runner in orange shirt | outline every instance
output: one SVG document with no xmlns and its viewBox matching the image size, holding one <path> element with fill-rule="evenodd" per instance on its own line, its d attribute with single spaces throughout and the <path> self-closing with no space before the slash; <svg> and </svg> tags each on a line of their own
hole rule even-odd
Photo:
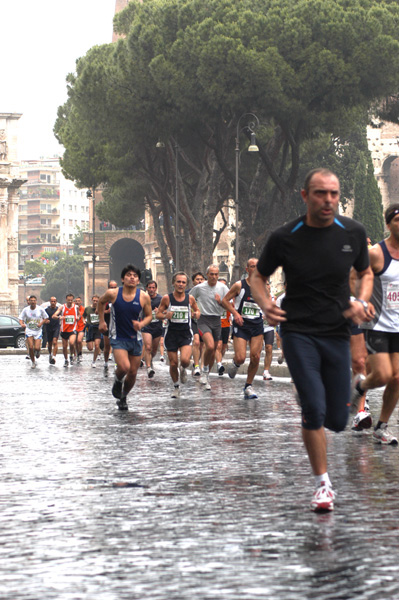
<svg viewBox="0 0 399 600">
<path fill-rule="evenodd" d="M 52 319 L 59 319 L 61 323 L 61 337 L 65 362 L 64 363 L 64 367 L 68 367 L 70 363 L 73 364 L 73 354 L 76 338 L 77 323 L 81 317 L 77 306 L 73 302 L 74 297 L 73 294 L 66 294 L 66 303 L 58 308 Z M 70 362 L 68 360 L 68 342 L 69 340 Z"/>
<path fill-rule="evenodd" d="M 75 297 L 74 301 L 78 309 L 81 318 L 77 321 L 77 331 L 75 347 L 76 348 L 77 362 L 80 363 L 82 362 L 82 357 L 83 343 L 84 333 L 86 322 L 83 316 L 84 311 L 84 307 L 82 303 L 81 297 Z"/>
</svg>

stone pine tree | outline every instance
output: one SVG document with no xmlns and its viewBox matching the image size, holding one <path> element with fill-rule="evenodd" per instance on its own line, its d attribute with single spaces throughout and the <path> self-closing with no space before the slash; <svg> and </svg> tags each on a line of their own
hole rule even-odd
<svg viewBox="0 0 399 600">
<path fill-rule="evenodd" d="M 183 267 L 205 266 L 212 252 L 214 219 L 235 187 L 235 142 L 237 124 L 245 113 L 256 113 L 261 123 L 256 132 L 259 154 L 247 158 L 248 131 L 239 132 L 241 155 L 239 178 L 241 260 L 260 250 L 272 230 L 286 221 L 291 212 L 291 200 L 297 185 L 304 145 L 327 133 L 333 136 L 355 121 L 359 109 L 367 110 L 371 103 L 399 92 L 399 3 L 374 0 L 170 0 L 147 0 L 142 3 L 132 1 L 115 19 L 116 32 L 124 36 L 114 45 L 96 47 L 78 61 L 76 74 L 68 77 L 68 102 L 59 110 L 54 132 L 66 149 L 62 165 L 65 173 L 82 184 L 88 181 L 106 184 L 113 193 L 108 206 L 115 217 L 134 216 L 127 208 L 134 202 L 147 203 L 153 213 L 155 223 L 164 222 L 159 229 L 159 245 L 167 244 L 172 255 L 174 251 L 173 219 L 176 211 L 175 190 L 179 193 L 179 220 L 184 238 Z M 156 152 L 156 144 L 164 142 L 164 152 Z"/>
<path fill-rule="evenodd" d="M 384 231 L 383 210 L 381 194 L 374 176 L 372 159 L 369 152 L 362 154 L 358 163 L 355 174 L 354 185 L 354 210 L 353 217 L 364 225 L 368 235 L 374 244 L 383 238 Z"/>
</svg>

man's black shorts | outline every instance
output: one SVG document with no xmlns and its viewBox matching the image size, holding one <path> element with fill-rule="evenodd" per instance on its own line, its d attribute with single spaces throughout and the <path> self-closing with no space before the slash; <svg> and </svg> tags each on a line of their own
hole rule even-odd
<svg viewBox="0 0 399 600">
<path fill-rule="evenodd" d="M 192 341 L 193 337 L 190 331 L 184 331 L 180 332 L 172 331 L 168 330 L 164 338 L 164 346 L 167 351 L 173 352 L 177 352 L 179 348 L 184 347 L 182 346 L 192 345 Z"/>
<path fill-rule="evenodd" d="M 75 331 L 71 331 L 73 332 L 61 332 L 61 338 L 67 340 L 72 336 L 75 336 L 77 332 Z"/>
<path fill-rule="evenodd" d="M 399 333 L 365 329 L 364 331 L 365 335 L 366 347 L 369 354 L 386 353 L 392 354 L 395 353 L 399 353 Z"/>
</svg>

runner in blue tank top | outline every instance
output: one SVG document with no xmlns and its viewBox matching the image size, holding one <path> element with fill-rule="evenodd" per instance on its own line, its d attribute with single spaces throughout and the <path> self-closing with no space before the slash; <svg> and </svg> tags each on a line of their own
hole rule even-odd
<svg viewBox="0 0 399 600">
<path fill-rule="evenodd" d="M 138 288 L 141 273 L 139 269 L 132 265 L 128 265 L 122 270 L 121 277 L 123 287 L 115 289 L 108 289 L 98 302 L 99 324 L 99 330 L 104 333 L 108 329 L 104 317 L 104 311 L 107 303 L 111 303 L 111 314 L 109 331 L 110 341 L 112 347 L 117 368 L 115 372 L 115 379 L 112 389 L 112 394 L 117 400 L 117 404 L 120 410 L 127 410 L 126 397 L 135 384 L 137 372 L 140 365 L 142 350 L 142 343 L 141 330 L 152 321 L 152 316 L 150 297 Z"/>
</svg>

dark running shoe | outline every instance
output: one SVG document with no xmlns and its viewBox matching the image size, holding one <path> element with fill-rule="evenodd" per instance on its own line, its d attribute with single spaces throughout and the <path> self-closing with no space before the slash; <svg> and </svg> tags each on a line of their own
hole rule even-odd
<svg viewBox="0 0 399 600">
<path fill-rule="evenodd" d="M 112 394 L 115 398 L 120 399 L 121 399 L 122 395 L 123 381 L 118 381 L 120 380 L 115 379 L 112 388 Z"/>
<path fill-rule="evenodd" d="M 126 397 L 123 398 L 119 399 L 118 399 L 116 403 L 119 409 L 119 410 L 123 411 L 124 410 L 128 410 L 128 406 L 127 404 Z"/>
<path fill-rule="evenodd" d="M 222 377 L 225 372 L 225 367 L 222 365 L 221 364 L 218 368 L 218 375 Z"/>
</svg>

